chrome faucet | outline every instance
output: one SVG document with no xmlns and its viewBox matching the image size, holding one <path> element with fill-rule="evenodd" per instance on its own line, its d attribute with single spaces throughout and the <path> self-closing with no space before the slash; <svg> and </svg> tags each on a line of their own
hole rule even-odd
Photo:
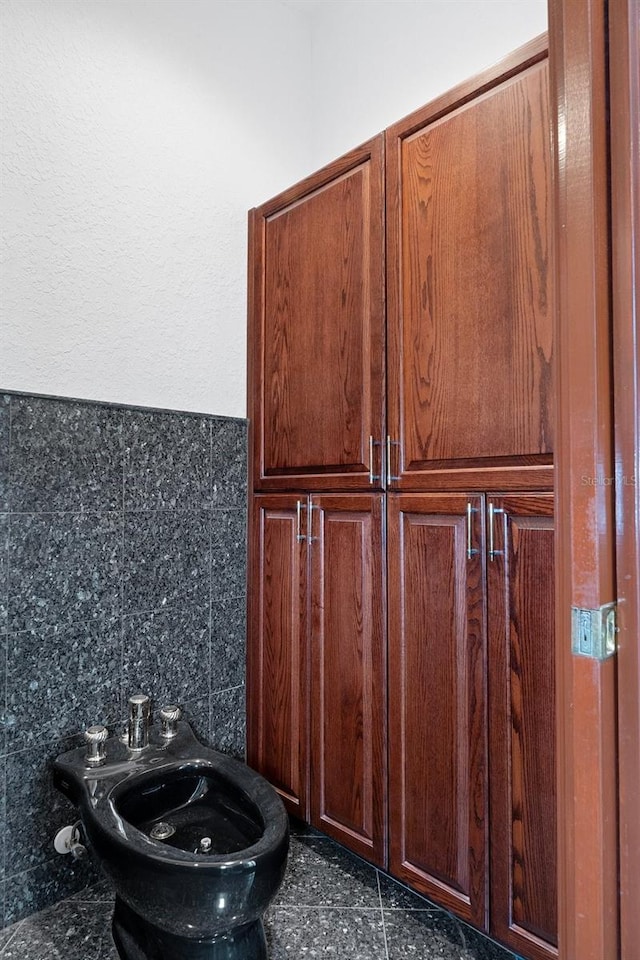
<svg viewBox="0 0 640 960">
<path fill-rule="evenodd" d="M 136 750 L 141 750 L 148 746 L 149 738 L 150 714 L 150 698 L 142 693 L 138 693 L 129 698 L 128 743 L 129 749 Z"/>
</svg>

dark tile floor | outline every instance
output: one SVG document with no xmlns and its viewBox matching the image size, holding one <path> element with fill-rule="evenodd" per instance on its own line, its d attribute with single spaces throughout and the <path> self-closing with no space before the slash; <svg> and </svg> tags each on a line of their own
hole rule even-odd
<svg viewBox="0 0 640 960">
<path fill-rule="evenodd" d="M 325 957 L 334 960 L 515 960 L 514 956 L 373 868 L 329 839 L 294 827 L 287 875 L 276 900 L 264 918 L 271 960 L 298 960 Z M 119 960 L 110 933 L 112 894 L 106 882 L 90 888 L 67 900 L 0 931 L 0 960 Z"/>
</svg>

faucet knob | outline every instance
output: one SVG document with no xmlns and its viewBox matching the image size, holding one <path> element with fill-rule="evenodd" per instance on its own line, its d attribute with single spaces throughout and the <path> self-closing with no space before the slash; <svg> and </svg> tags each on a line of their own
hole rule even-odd
<svg viewBox="0 0 640 960">
<path fill-rule="evenodd" d="M 128 742 L 129 748 L 135 750 L 142 749 L 148 745 L 148 741 L 150 718 L 150 697 L 144 694 L 138 693 L 129 698 L 128 704 L 129 708 Z"/>
<path fill-rule="evenodd" d="M 167 705 L 160 710 L 161 728 L 161 737 L 167 740 L 173 739 L 177 734 L 177 724 L 182 714 L 181 708 L 176 705 Z"/>
<path fill-rule="evenodd" d="M 98 766 L 103 765 L 106 761 L 106 748 L 105 743 L 108 738 L 108 733 L 107 728 L 102 725 L 93 725 L 86 730 L 84 734 L 84 738 L 87 745 L 87 751 L 85 757 L 87 764 L 91 766 Z"/>
</svg>

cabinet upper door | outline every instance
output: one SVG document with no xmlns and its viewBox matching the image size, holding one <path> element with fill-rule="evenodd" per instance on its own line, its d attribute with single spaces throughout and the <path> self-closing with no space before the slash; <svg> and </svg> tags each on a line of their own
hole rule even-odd
<svg viewBox="0 0 640 960">
<path fill-rule="evenodd" d="M 487 787 L 485 668 L 485 613 L 483 579 L 483 524 L 482 497 L 428 494 L 401 494 L 388 496 L 389 632 L 389 772 L 390 868 L 394 875 L 432 899 L 481 927 L 485 926 L 487 907 L 486 885 Z"/>
<path fill-rule="evenodd" d="M 552 327 L 548 228 L 550 193 L 547 64 L 542 48 L 518 70 L 483 84 L 482 76 L 473 91 L 462 87 L 387 131 L 389 432 L 395 442 L 391 472 L 400 478 L 395 487 L 402 489 L 461 489 L 499 484 L 506 489 L 549 484 L 552 455 Z"/>
<path fill-rule="evenodd" d="M 557 955 L 557 877 L 554 580 L 554 539 L 553 494 L 526 494 L 495 498 L 489 494 L 489 544 L 496 549 L 488 564 L 488 588 L 491 805 L 491 932 L 518 953 L 535 960 L 553 960 Z"/>
<path fill-rule="evenodd" d="M 382 444 L 384 429 L 384 135 L 380 135 L 250 214 L 249 407 L 253 428 L 253 482 L 256 489 L 369 489 L 380 486 Z"/>
</svg>

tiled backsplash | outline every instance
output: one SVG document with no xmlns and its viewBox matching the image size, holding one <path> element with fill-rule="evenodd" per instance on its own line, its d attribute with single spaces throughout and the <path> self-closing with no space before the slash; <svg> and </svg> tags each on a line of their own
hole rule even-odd
<svg viewBox="0 0 640 960">
<path fill-rule="evenodd" d="M 56 829 L 75 819 L 73 808 L 50 786 L 50 759 L 75 744 L 84 727 L 100 721 L 113 729 L 125 717 L 127 697 L 138 689 L 150 694 L 157 705 L 169 701 L 181 703 L 201 738 L 224 751 L 244 756 L 244 651 L 246 595 L 246 422 L 238 420 L 10 394 L 0 397 L 0 928 L 61 898 L 96 878 L 91 864 L 55 854 L 52 842 Z"/>
</svg>

